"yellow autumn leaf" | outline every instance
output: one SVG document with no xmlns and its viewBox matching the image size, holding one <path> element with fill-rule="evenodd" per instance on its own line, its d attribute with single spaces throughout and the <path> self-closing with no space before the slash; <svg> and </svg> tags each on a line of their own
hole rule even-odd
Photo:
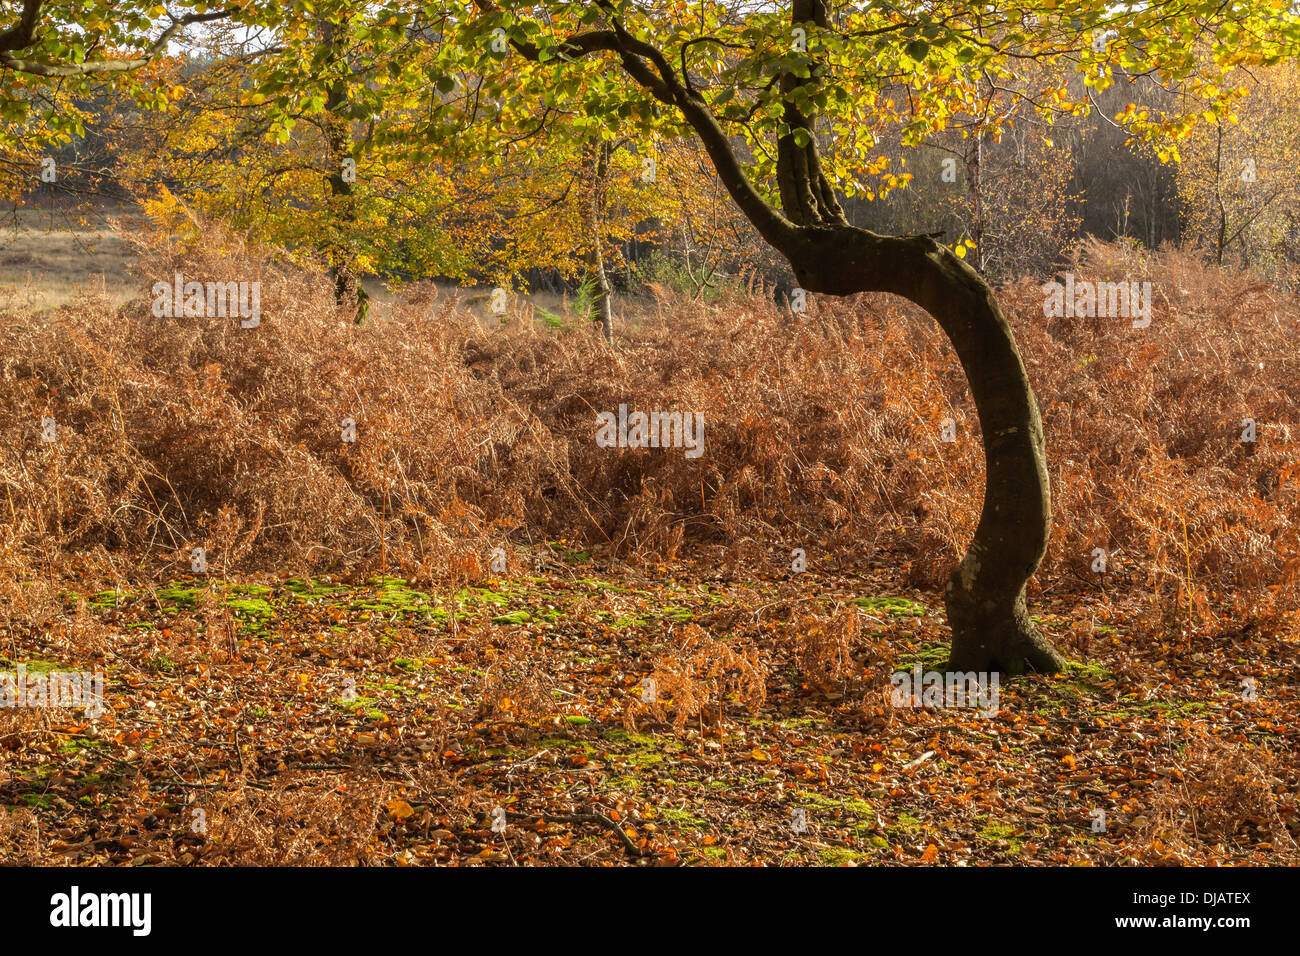
<svg viewBox="0 0 1300 956">
<path fill-rule="evenodd" d="M 415 810 L 408 802 L 399 797 L 389 801 L 385 806 L 391 816 L 399 820 L 403 820 L 414 814 Z"/>
</svg>

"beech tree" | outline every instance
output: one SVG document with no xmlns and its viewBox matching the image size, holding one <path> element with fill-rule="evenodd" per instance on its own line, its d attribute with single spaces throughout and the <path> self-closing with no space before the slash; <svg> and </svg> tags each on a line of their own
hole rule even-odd
<svg viewBox="0 0 1300 956">
<path fill-rule="evenodd" d="M 1177 183 L 1186 223 L 1184 238 L 1201 246 L 1221 265 L 1229 257 L 1276 276 L 1298 257 L 1293 241 L 1298 225 L 1294 210 L 1300 207 L 1300 184 L 1293 173 L 1300 155 L 1300 119 L 1293 107 L 1300 90 L 1300 70 L 1294 62 L 1257 75 L 1243 70 L 1239 81 L 1252 89 L 1240 123 L 1220 122 L 1199 124 L 1193 132 L 1177 171 Z"/>
<path fill-rule="evenodd" d="M 120 10 L 127 23 L 50 4 L 29 3 L 24 10 L 42 10 L 23 59 L 0 60 L 0 83 L 11 82 L 13 109 L 32 111 L 24 95 L 54 82 L 88 86 L 107 76 L 127 95 L 117 146 L 129 180 L 176 183 L 183 201 L 300 257 L 313 257 L 329 268 L 339 305 L 367 314 L 362 274 L 471 277 L 512 285 L 520 274 L 543 268 L 569 279 L 586 275 L 590 313 L 607 339 L 612 337 L 611 285 L 606 264 L 618 262 L 618 247 L 649 219 L 671 225 L 698 202 L 704 179 L 675 175 L 674 191 L 641 189 L 641 160 L 625 141 L 590 134 L 593 120 L 571 110 L 543 109 L 504 136 L 479 120 L 479 80 L 440 48 L 448 36 L 423 20 L 418 4 L 339 2 L 251 5 L 175 16 L 152 6 Z M 69 121 L 66 94 L 58 108 L 24 123 L 28 138 L 52 143 L 81 131 Z M 59 35 L 78 32 L 105 37 L 73 50 Z M 684 150 L 675 150 L 663 172 L 682 173 Z M 37 156 L 28 149 L 22 166 L 35 170 Z M 62 62 L 96 50 L 101 58 Z M 137 117 L 130 99 L 150 110 Z"/>
<path fill-rule="evenodd" d="M 976 270 L 935 235 L 883 236 L 851 225 L 839 196 L 892 188 L 892 172 L 872 162 L 873 128 L 904 117 L 907 145 L 940 130 L 991 82 L 1032 103 L 1045 120 L 1089 109 L 1090 97 L 1072 96 L 1060 70 L 1018 76 L 1019 63 L 1053 60 L 1083 74 L 1085 92 L 1148 72 L 1183 87 L 1185 113 L 1159 112 L 1132 104 L 1117 118 L 1135 137 L 1159 143 L 1163 158 L 1176 157 L 1176 142 L 1201 115 L 1230 115 L 1241 93 L 1222 82 L 1233 65 L 1275 64 L 1284 54 L 1294 25 L 1284 3 L 1198 2 L 1123 4 L 1078 0 L 995 3 L 903 2 L 849 3 L 813 0 L 757 4 L 671 2 L 646 4 L 623 0 L 539 4 L 474 0 L 426 6 L 425 18 L 457 36 L 443 50 L 461 50 L 464 66 L 480 76 L 498 126 L 582 90 L 571 106 L 600 119 L 611 136 L 631 126 L 645 135 L 694 135 L 702 142 L 730 196 L 766 242 L 787 259 L 804 291 L 838 296 L 877 291 L 902 296 L 926 310 L 942 326 L 964 369 L 979 416 L 986 462 L 985 496 L 978 529 L 944 590 L 952 638 L 950 669 L 1011 672 L 1060 670 L 1065 661 L 1035 627 L 1026 607 L 1025 586 L 1044 556 L 1051 526 L 1050 494 L 1040 411 L 1012 332 L 993 291 Z M 880 179 L 868 186 L 868 169 Z"/>
</svg>

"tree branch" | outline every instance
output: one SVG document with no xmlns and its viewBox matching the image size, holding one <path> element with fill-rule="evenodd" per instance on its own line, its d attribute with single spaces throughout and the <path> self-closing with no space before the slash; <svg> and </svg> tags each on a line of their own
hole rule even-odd
<svg viewBox="0 0 1300 956">
<path fill-rule="evenodd" d="M 17 24 L 13 27 L 0 34 L 0 53 L 4 53 L 29 46 L 34 42 L 36 27 L 39 20 L 39 13 L 43 0 L 25 0 L 23 11 Z"/>
<path fill-rule="evenodd" d="M 611 52 L 618 56 L 625 72 L 659 101 L 676 108 L 700 138 L 722 182 L 737 205 L 766 241 L 782 252 L 790 248 L 798 234 L 798 227 L 763 199 L 747 176 L 723 129 L 703 98 L 680 81 L 662 51 L 630 34 L 619 20 L 609 0 L 597 0 L 597 4 L 608 16 L 614 30 L 597 30 L 575 35 L 557 46 L 562 55 L 575 58 L 599 52 Z M 539 61 L 539 50 L 531 43 L 512 43 L 513 48 L 530 60 Z M 486 13 L 500 10 L 491 0 L 475 0 L 477 6 Z"/>
<path fill-rule="evenodd" d="M 0 67 L 11 71 L 47 77 L 66 77 L 128 72 L 143 68 L 165 49 L 171 38 L 180 30 L 195 23 L 214 21 L 227 18 L 238 12 L 237 8 L 200 14 L 191 14 L 173 21 L 140 56 L 128 59 L 104 60 L 79 63 L 51 64 L 36 60 L 13 57 L 9 51 L 25 48 L 33 44 L 41 0 L 26 0 L 23 16 L 18 25 L 0 36 Z"/>
</svg>

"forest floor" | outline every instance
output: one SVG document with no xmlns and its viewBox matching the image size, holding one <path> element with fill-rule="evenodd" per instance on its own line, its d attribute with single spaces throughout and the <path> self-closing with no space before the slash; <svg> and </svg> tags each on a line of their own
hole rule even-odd
<svg viewBox="0 0 1300 956">
<path fill-rule="evenodd" d="M 1076 663 L 1066 675 L 1001 682 L 996 717 L 970 709 L 892 706 L 889 669 L 942 668 L 947 637 L 939 596 L 905 591 L 893 566 L 839 575 L 812 570 L 780 580 L 719 580 L 691 563 L 636 573 L 556 544 L 538 567 L 446 593 L 425 591 L 398 578 L 201 580 L 198 574 L 145 590 L 64 595 L 66 613 L 55 628 L 10 632 L 0 642 L 0 670 L 105 670 L 104 713 L 94 718 L 73 710 L 0 711 L 0 804 L 0 860 L 50 864 L 768 864 L 1300 864 L 1296 797 L 1297 665 L 1294 645 L 1258 633 L 1187 646 L 1130 640 L 1122 610 L 1078 594 L 1035 605 L 1038 623 Z M 1245 691 L 1247 658 L 1270 660 L 1275 674 Z M 843 651 L 830 672 L 814 660 L 827 649 Z M 648 677 L 664 692 L 648 704 Z"/>
</svg>

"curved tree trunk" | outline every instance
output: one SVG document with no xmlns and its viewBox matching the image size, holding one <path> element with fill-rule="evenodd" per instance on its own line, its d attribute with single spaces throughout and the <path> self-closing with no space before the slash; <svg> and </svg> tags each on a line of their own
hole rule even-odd
<svg viewBox="0 0 1300 956">
<path fill-rule="evenodd" d="M 700 138 L 725 189 L 761 236 L 789 260 L 802 289 L 834 295 L 873 291 L 902 295 L 924 308 L 939 322 L 955 349 L 972 390 L 982 428 L 987 471 L 983 509 L 974 538 L 944 593 L 953 635 L 950 668 L 1018 674 L 1026 670 L 1054 671 L 1063 668 L 1064 660 L 1035 629 L 1027 613 L 1023 589 L 1043 558 L 1050 531 L 1050 497 L 1040 414 L 1014 339 L 989 286 L 970 266 L 929 237 L 884 237 L 850 226 L 818 159 L 815 114 L 806 114 L 797 103 L 812 103 L 825 71 L 815 54 L 805 52 L 801 69 L 779 74 L 787 132 L 777 140 L 777 181 L 784 213 L 778 211 L 756 190 L 720 122 L 684 72 L 680 75 L 664 52 L 627 30 L 616 16 L 610 16 L 612 31 L 591 31 L 569 40 L 564 52 L 576 57 L 600 50 L 617 52 L 624 70 L 658 100 L 677 109 Z M 791 0 L 791 25 L 828 29 L 831 17 L 828 0 Z M 537 60 L 539 51 L 526 44 L 515 44 L 524 55 Z M 792 96 L 801 86 L 810 96 Z"/>
<path fill-rule="evenodd" d="M 1050 531 L 1050 496 L 1040 412 L 1012 334 L 988 284 L 966 263 L 929 237 L 882 237 L 847 225 L 805 227 L 785 252 L 803 289 L 836 295 L 873 291 L 899 294 L 929 311 L 952 342 L 970 385 L 981 423 L 987 470 L 985 496 L 980 520 L 969 549 L 947 584 L 945 601 L 953 637 L 949 668 L 1019 674 L 1026 670 L 1057 671 L 1065 661 L 1035 629 L 1027 613 L 1023 588 L 1043 558 Z"/>
</svg>

